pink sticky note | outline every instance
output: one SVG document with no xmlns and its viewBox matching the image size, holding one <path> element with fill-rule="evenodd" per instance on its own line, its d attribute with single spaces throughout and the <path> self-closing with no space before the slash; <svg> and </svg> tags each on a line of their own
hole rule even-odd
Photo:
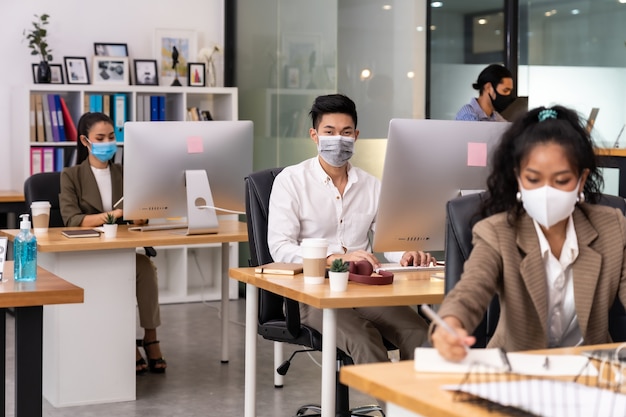
<svg viewBox="0 0 626 417">
<path fill-rule="evenodd" d="M 470 142 L 467 146 L 467 166 L 474 166 L 485 167 L 487 164 L 487 143 L 476 143 Z"/>
<path fill-rule="evenodd" d="M 203 145 L 202 138 L 197 136 L 191 136 L 187 138 L 187 152 L 191 154 L 192 153 L 203 153 Z"/>
</svg>

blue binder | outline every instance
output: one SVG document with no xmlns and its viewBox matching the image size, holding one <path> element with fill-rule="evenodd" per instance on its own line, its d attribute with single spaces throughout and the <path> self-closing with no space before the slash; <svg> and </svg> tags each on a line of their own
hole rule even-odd
<svg viewBox="0 0 626 417">
<path fill-rule="evenodd" d="M 112 114 L 114 123 L 114 127 L 116 139 L 117 142 L 124 142 L 124 123 L 128 120 L 127 115 L 127 98 L 125 94 L 114 94 L 112 97 L 113 101 L 112 110 Z"/>
</svg>

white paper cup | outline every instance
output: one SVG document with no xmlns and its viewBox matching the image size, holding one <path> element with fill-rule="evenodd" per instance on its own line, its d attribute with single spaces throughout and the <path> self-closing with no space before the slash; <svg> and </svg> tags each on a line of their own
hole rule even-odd
<svg viewBox="0 0 626 417">
<path fill-rule="evenodd" d="M 326 265 L 326 260 L 328 244 L 326 239 L 314 238 L 307 238 L 302 240 L 301 246 L 302 250 L 304 280 L 305 284 L 324 284 Z"/>
<path fill-rule="evenodd" d="M 47 201 L 35 201 L 31 203 L 32 223 L 35 235 L 44 235 L 48 233 L 50 213 L 51 204 Z"/>
<path fill-rule="evenodd" d="M 331 292 L 345 292 L 347 289 L 349 278 L 349 272 L 339 272 L 329 271 L 329 278 L 330 288 Z"/>
</svg>

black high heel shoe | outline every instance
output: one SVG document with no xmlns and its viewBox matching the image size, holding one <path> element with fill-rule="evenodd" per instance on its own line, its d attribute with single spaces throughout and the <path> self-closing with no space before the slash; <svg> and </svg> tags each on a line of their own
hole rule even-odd
<svg viewBox="0 0 626 417">
<path fill-rule="evenodd" d="M 148 361 L 148 368 L 151 373 L 165 373 L 167 363 L 163 356 L 155 359 L 151 358 L 146 348 L 151 345 L 160 343 L 159 340 L 149 341 L 151 342 L 145 342 L 141 339 L 137 339 L 137 346 L 143 347 Z"/>
</svg>

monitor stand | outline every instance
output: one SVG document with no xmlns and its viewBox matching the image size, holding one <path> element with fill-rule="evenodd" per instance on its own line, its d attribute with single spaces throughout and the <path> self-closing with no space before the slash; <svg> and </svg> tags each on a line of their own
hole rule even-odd
<svg viewBox="0 0 626 417">
<path fill-rule="evenodd" d="M 185 170 L 187 202 L 187 214 L 188 228 L 187 235 L 200 234 L 210 234 L 218 232 L 218 222 L 208 178 L 206 171 L 202 170 Z"/>
</svg>

